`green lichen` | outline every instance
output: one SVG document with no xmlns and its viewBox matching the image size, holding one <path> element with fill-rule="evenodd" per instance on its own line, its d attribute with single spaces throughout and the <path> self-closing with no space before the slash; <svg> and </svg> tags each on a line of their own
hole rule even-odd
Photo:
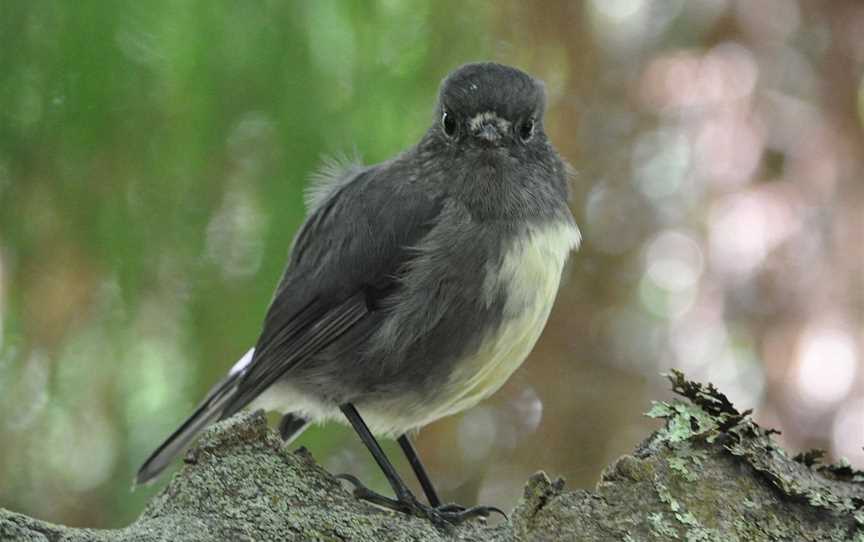
<svg viewBox="0 0 864 542">
<path fill-rule="evenodd" d="M 701 542 L 719 540 L 719 533 L 713 529 L 705 528 L 691 511 L 685 509 L 685 505 L 680 500 L 675 498 L 675 493 L 666 486 L 661 480 L 659 476 L 655 476 L 654 483 L 654 487 L 660 501 L 668 506 L 672 515 L 685 529 L 685 541 Z M 681 460 L 686 463 L 686 458 Z"/>
<path fill-rule="evenodd" d="M 678 502 L 672 495 L 666 486 L 660 481 L 659 477 L 655 477 L 654 486 L 660 501 L 661 502 L 667 505 L 672 512 L 678 512 L 681 508 Z"/>
<path fill-rule="evenodd" d="M 837 463 L 818 466 L 818 470 L 822 473 L 835 479 L 856 483 L 860 483 L 864 484 L 864 471 L 853 468 L 846 457 L 841 457 Z"/>
<path fill-rule="evenodd" d="M 695 482 L 698 478 L 697 474 L 689 469 L 687 465 L 688 463 L 687 459 L 682 457 L 671 457 L 666 461 L 671 470 L 677 473 L 685 480 L 689 482 Z"/>
<path fill-rule="evenodd" d="M 649 514 L 647 517 L 651 531 L 657 536 L 661 537 L 661 539 L 677 539 L 679 538 L 677 530 L 673 527 L 671 523 L 665 519 L 662 513 L 658 512 Z"/>
<path fill-rule="evenodd" d="M 652 408 L 645 414 L 653 418 L 662 418 L 666 420 L 666 425 L 657 432 L 657 436 L 660 441 L 672 444 L 684 442 L 699 436 L 705 436 L 710 437 L 718 428 L 717 422 L 708 414 L 697 405 L 679 400 L 675 400 L 671 402 L 654 402 Z"/>
<path fill-rule="evenodd" d="M 737 537 L 734 538 L 724 537 L 716 531 L 712 529 L 698 528 L 687 530 L 685 537 L 686 542 L 716 542 L 723 539 L 726 542 L 736 542 Z"/>
<path fill-rule="evenodd" d="M 675 514 L 675 518 L 681 523 L 688 526 L 693 527 L 699 527 L 700 525 L 699 521 L 688 511 L 683 511 Z"/>
</svg>

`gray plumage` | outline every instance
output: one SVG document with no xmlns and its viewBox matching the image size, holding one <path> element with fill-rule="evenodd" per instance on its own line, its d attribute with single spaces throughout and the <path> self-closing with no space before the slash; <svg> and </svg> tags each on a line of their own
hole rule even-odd
<svg viewBox="0 0 864 542">
<path fill-rule="evenodd" d="M 298 434 L 306 421 L 340 418 L 338 405 L 353 403 L 375 433 L 400 434 L 468 407 L 495 391 L 528 354 L 547 319 L 568 252 L 579 244 L 579 235 L 568 207 L 565 166 L 547 139 L 543 129 L 544 91 L 541 83 L 518 70 L 492 62 L 461 66 L 442 83 L 433 124 L 417 145 L 388 162 L 370 166 L 343 161 L 330 163 L 307 194 L 308 215 L 294 240 L 286 270 L 277 288 L 256 345 L 209 394 L 190 419 L 155 452 L 138 473 L 139 483 L 154 478 L 207 423 L 228 417 L 246 406 L 273 408 L 292 415 L 283 424 L 288 435 Z"/>
</svg>

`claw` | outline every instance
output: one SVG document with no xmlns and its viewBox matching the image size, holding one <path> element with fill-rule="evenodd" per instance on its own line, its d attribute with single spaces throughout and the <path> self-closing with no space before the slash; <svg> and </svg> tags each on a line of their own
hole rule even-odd
<svg viewBox="0 0 864 542">
<path fill-rule="evenodd" d="M 365 488 L 365 487 L 356 476 L 346 473 L 338 474 L 333 477 L 339 479 L 344 480 L 350 483 L 354 486 L 354 489 L 361 488 Z"/>
<path fill-rule="evenodd" d="M 400 500 L 387 497 L 379 494 L 369 489 L 356 477 L 350 474 L 338 474 L 336 478 L 349 482 L 353 487 L 353 495 L 357 498 L 388 509 L 416 516 L 430 521 L 440 527 L 447 528 L 458 525 L 467 520 L 478 517 L 486 519 L 493 511 L 499 514 L 506 520 L 508 516 L 497 507 L 489 506 L 476 506 L 468 508 L 457 504 L 448 504 L 437 507 L 432 507 L 421 503 L 409 495 L 410 499 Z"/>
<path fill-rule="evenodd" d="M 470 508 L 454 503 L 449 503 L 451 504 L 442 505 L 436 508 L 437 511 L 443 513 L 455 513 L 467 517 L 481 517 L 486 518 L 493 512 L 502 516 L 504 520 L 508 519 L 508 515 L 499 508 L 492 506 L 475 506 Z"/>
<path fill-rule="evenodd" d="M 338 479 L 344 480 L 353 485 L 352 493 L 355 498 L 369 502 L 385 508 L 403 512 L 411 512 L 400 501 L 386 497 L 375 492 L 366 487 L 358 478 L 350 474 L 341 474 L 334 476 Z"/>
</svg>

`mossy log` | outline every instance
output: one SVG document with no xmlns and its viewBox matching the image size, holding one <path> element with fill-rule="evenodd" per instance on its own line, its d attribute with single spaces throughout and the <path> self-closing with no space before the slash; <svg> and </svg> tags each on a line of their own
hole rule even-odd
<svg viewBox="0 0 864 542">
<path fill-rule="evenodd" d="M 595 491 L 568 490 L 562 480 L 551 481 L 543 472 L 532 476 L 508 520 L 492 525 L 479 519 L 449 530 L 441 530 L 425 520 L 383 510 L 355 499 L 347 488 L 317 464 L 306 450 L 288 451 L 260 413 L 242 414 L 209 429 L 185 457 L 185 465 L 130 526 L 116 530 L 72 529 L 0 509 L 0 540 L 45 541 L 336 541 L 431 541 L 454 540 L 491 541 L 553 540 L 594 541 L 864 541 L 864 474 L 846 465 L 821 465 L 818 451 L 791 457 L 773 443 L 770 431 L 756 426 L 747 412 L 739 413 L 715 387 L 688 382 L 678 371 L 668 377 L 681 400 L 656 403 L 648 414 L 666 422 L 631 454 L 620 458 L 603 472 Z"/>
</svg>

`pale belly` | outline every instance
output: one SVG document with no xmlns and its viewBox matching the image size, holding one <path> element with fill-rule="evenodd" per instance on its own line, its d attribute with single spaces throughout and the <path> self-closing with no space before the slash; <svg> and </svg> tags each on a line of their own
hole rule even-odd
<svg viewBox="0 0 864 542">
<path fill-rule="evenodd" d="M 489 271 L 484 288 L 486 296 L 503 287 L 507 293 L 502 323 L 498 329 L 484 340 L 477 352 L 463 360 L 450 376 L 447 387 L 429 416 L 435 419 L 470 408 L 499 389 L 532 351 L 544 328 L 556 297 L 565 263 L 570 252 L 578 246 L 580 238 L 578 229 L 574 225 L 556 224 L 540 229 L 532 229 L 529 234 L 515 243 L 505 256 L 500 272 Z"/>
</svg>

